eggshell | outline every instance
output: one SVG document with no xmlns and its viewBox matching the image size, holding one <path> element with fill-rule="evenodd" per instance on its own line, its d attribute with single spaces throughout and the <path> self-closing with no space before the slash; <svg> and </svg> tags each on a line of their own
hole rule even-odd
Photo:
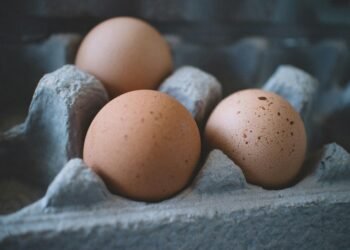
<svg viewBox="0 0 350 250">
<path fill-rule="evenodd" d="M 300 170 L 305 157 L 307 143 L 305 130 L 303 122 L 299 115 L 288 102 L 276 94 L 257 89 L 250 89 L 237 92 L 224 99 L 215 109 L 208 120 L 205 130 L 206 139 L 211 147 L 220 149 L 242 168 L 247 180 L 251 183 L 270 188 L 278 188 L 288 185 L 296 176 Z"/>
<path fill-rule="evenodd" d="M 166 94 L 150 90 L 139 90 L 126 93 L 110 101 L 97 115 L 93 121 L 86 135 L 83 156 L 85 162 L 103 178 L 112 192 L 137 200 L 156 201 L 170 197 L 185 187 L 192 175 L 200 155 L 201 146 L 199 130 L 190 113 L 176 100 Z"/>
<path fill-rule="evenodd" d="M 172 70 L 172 60 L 170 50 L 168 44 L 158 31 L 144 21 L 135 18 L 127 17 L 116 17 L 103 22 L 98 25 L 90 31 L 82 42 L 76 56 L 76 66 L 94 75 L 101 80 L 112 98 L 120 94 L 130 91 L 140 89 L 155 89 L 160 83 Z"/>
</svg>

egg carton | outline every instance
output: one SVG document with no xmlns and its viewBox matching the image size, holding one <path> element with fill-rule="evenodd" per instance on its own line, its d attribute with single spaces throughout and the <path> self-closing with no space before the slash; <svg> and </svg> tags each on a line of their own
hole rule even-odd
<svg viewBox="0 0 350 250">
<path fill-rule="evenodd" d="M 318 152 L 310 155 L 297 182 L 290 187 L 280 190 L 267 190 L 247 183 L 239 167 L 219 150 L 211 151 L 189 185 L 176 196 L 158 203 L 136 202 L 110 193 L 99 177 L 80 160 L 85 132 L 94 116 L 108 100 L 105 90 L 97 79 L 71 65 L 67 65 L 43 77 L 35 91 L 26 121 L 1 135 L 0 144 L 0 189 L 3 194 L 0 210 L 4 215 L 0 216 L 0 249 L 197 249 L 201 248 L 224 249 L 349 249 L 350 203 L 350 154 L 336 143 L 327 144 Z M 324 78 L 318 76 L 319 82 L 307 73 L 293 66 L 283 65 L 263 84 L 250 84 L 279 94 L 286 98 L 301 115 L 307 127 L 310 141 L 318 137 L 317 130 L 324 123 L 338 123 L 346 120 L 350 107 L 350 87 L 339 88 L 334 84 L 334 79 L 328 83 L 327 76 L 334 74 L 324 74 Z M 195 67 L 187 66 L 178 69 L 160 86 L 160 90 L 177 98 L 191 113 L 201 128 L 207 116 L 221 97 L 221 86 L 215 77 Z M 181 43 L 177 38 L 170 37 L 177 65 L 183 56 L 194 61 L 194 65 L 202 64 L 205 69 L 207 60 L 200 60 L 210 53 L 203 48 Z M 227 48 L 232 53 L 243 53 L 246 63 L 269 50 L 267 40 L 253 38 Z M 258 74 L 266 75 L 271 64 L 258 62 L 244 68 L 240 75 L 247 85 Z M 337 60 L 328 67 L 322 66 L 325 71 L 338 67 Z M 217 59 L 225 48 L 218 49 Z M 346 137 L 347 129 L 341 128 L 340 130 Z"/>
</svg>

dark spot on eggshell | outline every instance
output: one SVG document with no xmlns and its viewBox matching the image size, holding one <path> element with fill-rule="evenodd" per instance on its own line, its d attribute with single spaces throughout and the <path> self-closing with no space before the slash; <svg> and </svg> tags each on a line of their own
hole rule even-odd
<svg viewBox="0 0 350 250">
<path fill-rule="evenodd" d="M 291 120 L 290 125 L 293 125 L 294 123 L 294 121 L 292 121 Z"/>
<path fill-rule="evenodd" d="M 128 140 L 128 135 L 126 133 L 124 136 L 124 140 Z"/>
<path fill-rule="evenodd" d="M 244 132 L 243 137 L 243 138 L 247 138 L 247 136 Z"/>
<path fill-rule="evenodd" d="M 237 110 L 237 114 L 240 114 L 242 112 L 238 111 Z"/>
<path fill-rule="evenodd" d="M 277 114 L 279 117 L 281 115 L 279 111 Z"/>
<path fill-rule="evenodd" d="M 289 152 L 289 156 L 296 151 L 293 149 Z"/>
<path fill-rule="evenodd" d="M 141 119 L 141 123 L 144 123 L 144 120 L 146 119 L 142 118 Z"/>
<path fill-rule="evenodd" d="M 291 132 L 291 136 L 295 135 L 293 134 L 295 133 Z"/>
<path fill-rule="evenodd" d="M 267 98 L 263 96 L 257 98 L 260 100 L 267 100 Z"/>
<path fill-rule="evenodd" d="M 245 144 L 248 144 L 248 141 L 246 141 Z"/>
</svg>

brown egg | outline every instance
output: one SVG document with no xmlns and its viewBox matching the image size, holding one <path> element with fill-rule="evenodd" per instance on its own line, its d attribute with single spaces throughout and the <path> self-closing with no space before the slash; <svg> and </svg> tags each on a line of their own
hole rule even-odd
<svg viewBox="0 0 350 250">
<path fill-rule="evenodd" d="M 185 187 L 192 175 L 200 155 L 201 146 L 199 130 L 190 113 L 175 99 L 163 93 L 150 90 L 139 90 L 126 93 L 110 101 L 96 116 L 89 129 L 85 140 L 83 156 L 85 162 L 104 179 L 111 191 L 137 200 L 156 201 L 170 197 Z"/>
<path fill-rule="evenodd" d="M 158 31 L 144 21 L 135 18 L 127 17 L 119 17 L 110 19 L 99 24 L 89 32 L 81 44 L 76 57 L 76 64 L 79 68 L 88 72 L 95 76 L 102 81 L 109 93 L 110 97 L 115 97 L 120 94 L 130 91 L 140 89 L 155 89 L 161 82 L 172 70 L 172 60 L 170 50 L 168 44 Z"/>
<path fill-rule="evenodd" d="M 305 158 L 306 148 L 306 135 L 303 122 L 299 115 L 288 102 L 276 94 L 257 89 L 250 89 L 237 92 L 227 97 L 215 108 L 208 121 L 205 130 L 205 135 L 207 140 L 211 147 L 220 149 L 241 167 L 247 180 L 254 184 L 270 188 L 277 188 L 286 186 L 295 178 L 299 171 Z"/>
</svg>

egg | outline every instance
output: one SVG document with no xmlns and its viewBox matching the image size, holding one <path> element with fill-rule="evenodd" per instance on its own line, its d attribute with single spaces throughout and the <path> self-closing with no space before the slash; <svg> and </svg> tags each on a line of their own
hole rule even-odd
<svg viewBox="0 0 350 250">
<path fill-rule="evenodd" d="M 136 18 L 126 17 L 118 17 L 104 21 L 91 30 L 83 40 L 78 50 L 75 63 L 77 67 L 90 73 L 102 81 L 108 92 L 111 98 L 115 97 L 126 92 L 139 89 L 155 89 L 161 82 L 172 70 L 172 59 L 169 46 L 165 40 L 157 30 L 145 22 Z"/>
<path fill-rule="evenodd" d="M 280 96 L 276 94 L 258 89 L 249 89 L 234 93 L 223 100 L 219 103 L 210 116 L 205 127 L 205 136 L 208 143 L 212 148 L 217 148 L 221 150 L 238 165 L 240 166 L 248 182 L 267 188 L 280 188 L 290 184 L 299 172 L 303 163 L 305 157 L 307 144 L 305 128 L 302 119 L 289 103 Z"/>
<path fill-rule="evenodd" d="M 123 94 L 109 102 L 96 116 L 89 127 L 84 144 L 83 158 L 87 165 L 100 175 L 112 192 L 137 200 L 150 201 L 158 201 L 172 196 L 184 188 L 191 178 L 200 156 L 201 144 L 199 130 L 189 111 L 175 99 L 166 94 L 151 90 L 138 90 Z"/>
</svg>

